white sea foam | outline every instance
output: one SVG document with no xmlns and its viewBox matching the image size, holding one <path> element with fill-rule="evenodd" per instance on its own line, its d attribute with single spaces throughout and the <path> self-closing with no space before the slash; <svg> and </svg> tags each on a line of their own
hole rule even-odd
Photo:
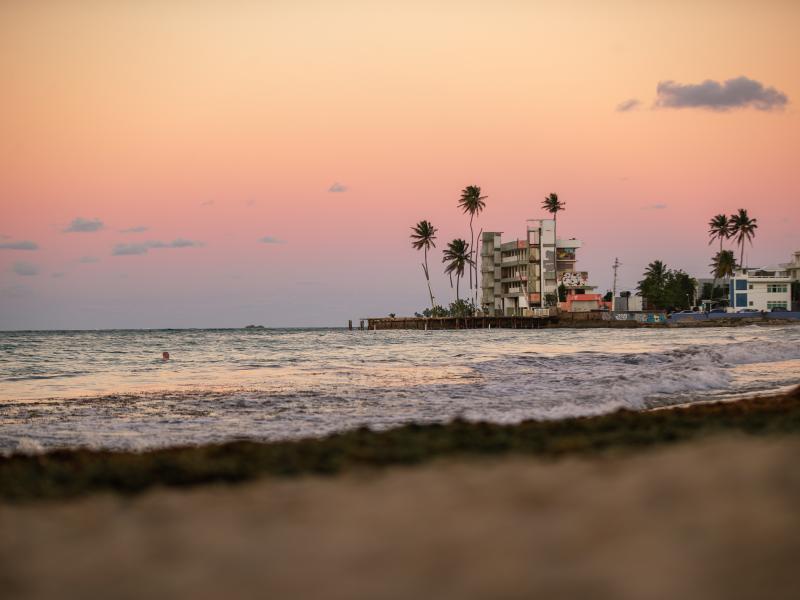
<svg viewBox="0 0 800 600">
<path fill-rule="evenodd" d="M 320 435 L 364 425 L 381 429 L 409 422 L 442 422 L 458 417 L 509 423 L 531 418 L 553 419 L 727 397 L 800 383 L 800 327 L 777 326 L 728 329 L 610 330 L 519 330 L 350 332 L 338 330 L 299 330 L 0 333 L 0 451 L 8 453 L 63 447 L 139 449 L 170 445 L 216 442 L 234 439 L 279 439 Z M 165 363 L 159 358 L 164 349 L 173 359 Z"/>
</svg>

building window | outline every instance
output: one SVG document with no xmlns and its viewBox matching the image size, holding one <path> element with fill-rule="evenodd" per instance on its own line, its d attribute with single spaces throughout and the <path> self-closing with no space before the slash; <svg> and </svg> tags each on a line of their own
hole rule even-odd
<svg viewBox="0 0 800 600">
<path fill-rule="evenodd" d="M 753 284 L 749 284 L 749 289 L 751 290 L 755 289 L 753 287 Z"/>
<path fill-rule="evenodd" d="M 753 301 L 749 301 L 749 306 L 753 306 L 754 304 L 754 302 Z"/>
<path fill-rule="evenodd" d="M 767 309 L 770 310 L 773 308 L 781 308 L 786 309 L 788 308 L 787 303 L 788 302 L 782 301 L 768 301 L 767 304 Z"/>
<path fill-rule="evenodd" d="M 738 290 L 747 290 L 748 288 L 748 284 L 747 280 L 741 279 L 737 279 L 735 282 L 735 289 Z"/>
<path fill-rule="evenodd" d="M 767 284 L 767 293 L 786 293 L 788 288 L 787 284 Z"/>
<path fill-rule="evenodd" d="M 747 294 L 745 293 L 738 293 L 735 295 L 736 305 L 738 307 L 744 307 L 748 306 L 748 301 Z"/>
</svg>

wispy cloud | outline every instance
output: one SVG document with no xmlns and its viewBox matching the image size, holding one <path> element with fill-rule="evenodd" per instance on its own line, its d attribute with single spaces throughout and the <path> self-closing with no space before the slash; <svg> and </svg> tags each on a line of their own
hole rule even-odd
<svg viewBox="0 0 800 600">
<path fill-rule="evenodd" d="M 347 191 L 348 187 L 338 182 L 335 182 L 329 187 L 328 192 L 335 193 L 342 193 Z"/>
<path fill-rule="evenodd" d="M 632 98 L 619 103 L 616 108 L 616 111 L 621 112 L 628 112 L 633 110 L 642 105 L 640 100 Z"/>
<path fill-rule="evenodd" d="M 259 239 L 259 242 L 266 244 L 282 244 L 287 243 L 283 240 L 273 236 L 268 235 Z"/>
<path fill-rule="evenodd" d="M 0 249 L 11 250 L 25 250 L 29 251 L 38 250 L 39 248 L 38 244 L 34 242 L 30 241 L 19 241 L 15 242 L 10 242 L 0 243 Z"/>
<path fill-rule="evenodd" d="M 141 243 L 125 244 L 119 244 L 115 245 L 112 251 L 112 255 L 117 256 L 142 255 L 147 253 L 151 249 L 181 248 L 194 247 L 199 247 L 203 245 L 202 242 L 179 238 L 169 242 L 165 242 L 153 240 Z"/>
<path fill-rule="evenodd" d="M 14 273 L 20 276 L 33 276 L 39 274 L 39 268 L 34 264 L 22 261 L 14 262 L 12 269 Z"/>
<path fill-rule="evenodd" d="M 752 107 L 762 111 L 781 110 L 788 102 L 788 95 L 772 87 L 765 87 L 761 82 L 742 76 L 737 78 L 729 79 L 721 83 L 710 79 L 698 84 L 681 84 L 670 81 L 658 82 L 656 106 L 664 108 L 702 108 L 719 111 L 725 111 L 730 109 Z"/>
<path fill-rule="evenodd" d="M 655 203 L 655 204 L 644 206 L 643 205 L 642 210 L 662 210 L 667 208 L 667 204 L 663 203 Z"/>
<path fill-rule="evenodd" d="M 149 230 L 149 227 L 145 226 L 137 226 L 129 228 L 121 230 L 119 231 L 122 233 L 138 233 L 145 232 Z"/>
<path fill-rule="evenodd" d="M 86 219 L 79 217 L 74 219 L 68 227 L 63 232 L 94 232 L 103 228 L 104 224 L 100 219 Z"/>
</svg>

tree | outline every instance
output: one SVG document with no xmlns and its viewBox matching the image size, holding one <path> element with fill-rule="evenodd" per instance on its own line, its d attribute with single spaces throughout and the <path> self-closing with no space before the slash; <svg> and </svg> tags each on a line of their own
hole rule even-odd
<svg viewBox="0 0 800 600">
<path fill-rule="evenodd" d="M 542 208 L 553 215 L 554 221 L 554 235 L 555 243 L 553 253 L 553 258 L 554 274 L 558 280 L 557 265 L 557 213 L 561 211 L 565 210 L 565 203 L 559 200 L 557 193 L 550 193 L 544 200 L 542 203 Z M 544 278 L 544 274 L 542 274 L 542 278 Z"/>
<path fill-rule="evenodd" d="M 681 270 L 674 271 L 669 269 L 662 261 L 656 260 L 649 264 L 644 274 L 644 279 L 638 282 L 637 288 L 642 296 L 646 298 L 649 304 L 658 309 L 677 308 L 686 308 L 690 307 L 695 296 L 697 288 L 697 281 Z"/>
<path fill-rule="evenodd" d="M 663 308 L 666 306 L 665 297 L 665 290 L 667 282 L 667 276 L 669 271 L 664 263 L 657 259 L 649 264 L 644 274 L 644 279 L 638 282 L 637 288 L 646 299 L 657 308 Z"/>
<path fill-rule="evenodd" d="M 731 237 L 735 238 L 737 243 L 740 247 L 740 266 L 744 266 L 743 257 L 744 247 L 746 240 L 752 243 L 757 227 L 757 219 L 749 217 L 746 209 L 739 208 L 737 214 L 731 215 L 730 224 Z"/>
<path fill-rule="evenodd" d="M 725 214 L 718 214 L 711 219 L 708 224 L 709 228 L 708 232 L 710 237 L 709 244 L 713 243 L 715 239 L 719 239 L 720 245 L 720 253 L 722 250 L 723 239 L 728 239 L 731 235 L 731 222 Z"/>
<path fill-rule="evenodd" d="M 470 235 L 471 239 L 470 243 L 474 253 L 476 248 L 474 236 L 473 224 L 473 220 L 475 216 L 480 214 L 485 207 L 485 200 L 488 196 L 481 196 L 481 188 L 478 186 L 468 186 L 462 190 L 460 199 L 458 205 L 462 209 L 465 214 L 469 212 L 470 218 Z M 477 289 L 478 280 L 476 262 L 477 256 L 471 261 L 475 271 L 475 284 Z M 470 281 L 470 289 L 472 289 L 472 277 L 473 269 L 471 268 L 469 273 Z"/>
<path fill-rule="evenodd" d="M 731 250 L 722 250 L 716 254 L 709 266 L 712 268 L 711 273 L 715 279 L 714 283 L 716 286 L 716 279 L 722 279 L 732 276 L 739 265 L 736 264 L 734 252 Z"/>
<path fill-rule="evenodd" d="M 451 284 L 452 282 L 452 275 L 456 274 L 456 299 L 460 301 L 459 290 L 459 285 L 460 279 L 463 275 L 466 267 L 473 263 L 470 254 L 469 245 L 464 239 L 456 239 L 448 243 L 448 249 L 444 250 L 442 262 L 446 264 L 445 273 L 451 276 Z"/>
<path fill-rule="evenodd" d="M 566 287 L 563 282 L 558 286 L 558 296 L 559 302 L 566 302 L 567 296 L 567 291 Z"/>
<path fill-rule="evenodd" d="M 422 265 L 428 287 L 432 309 L 435 305 L 434 296 L 433 296 L 430 283 L 427 256 L 428 249 L 432 247 L 435 248 L 435 243 L 437 230 L 428 220 L 424 220 L 417 223 L 417 225 L 411 228 L 412 230 L 411 238 L 413 247 L 418 250 L 424 249 L 424 261 Z"/>
</svg>

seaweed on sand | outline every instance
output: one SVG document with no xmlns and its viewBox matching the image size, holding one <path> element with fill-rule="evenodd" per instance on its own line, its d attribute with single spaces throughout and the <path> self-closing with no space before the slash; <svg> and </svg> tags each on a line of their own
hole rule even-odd
<svg viewBox="0 0 800 600">
<path fill-rule="evenodd" d="M 408 425 L 377 433 L 365 428 L 316 439 L 282 442 L 236 442 L 196 447 L 178 447 L 138 453 L 79 450 L 61 450 L 33 456 L 13 456 L 0 458 L 0 501 L 21 501 L 70 497 L 98 491 L 111 491 L 128 494 L 140 492 L 154 486 L 186 486 L 211 483 L 233 483 L 265 476 L 291 476 L 305 474 L 335 474 L 347 469 L 418 463 L 438 457 L 493 455 L 512 453 L 548 458 L 613 451 L 628 451 L 686 440 L 717 433 L 736 432 L 751 434 L 800 434 L 800 391 L 800 386 L 787 394 L 645 412 L 621 410 L 607 415 L 551 421 L 526 421 L 513 426 L 457 420 L 447 424 Z"/>
</svg>

